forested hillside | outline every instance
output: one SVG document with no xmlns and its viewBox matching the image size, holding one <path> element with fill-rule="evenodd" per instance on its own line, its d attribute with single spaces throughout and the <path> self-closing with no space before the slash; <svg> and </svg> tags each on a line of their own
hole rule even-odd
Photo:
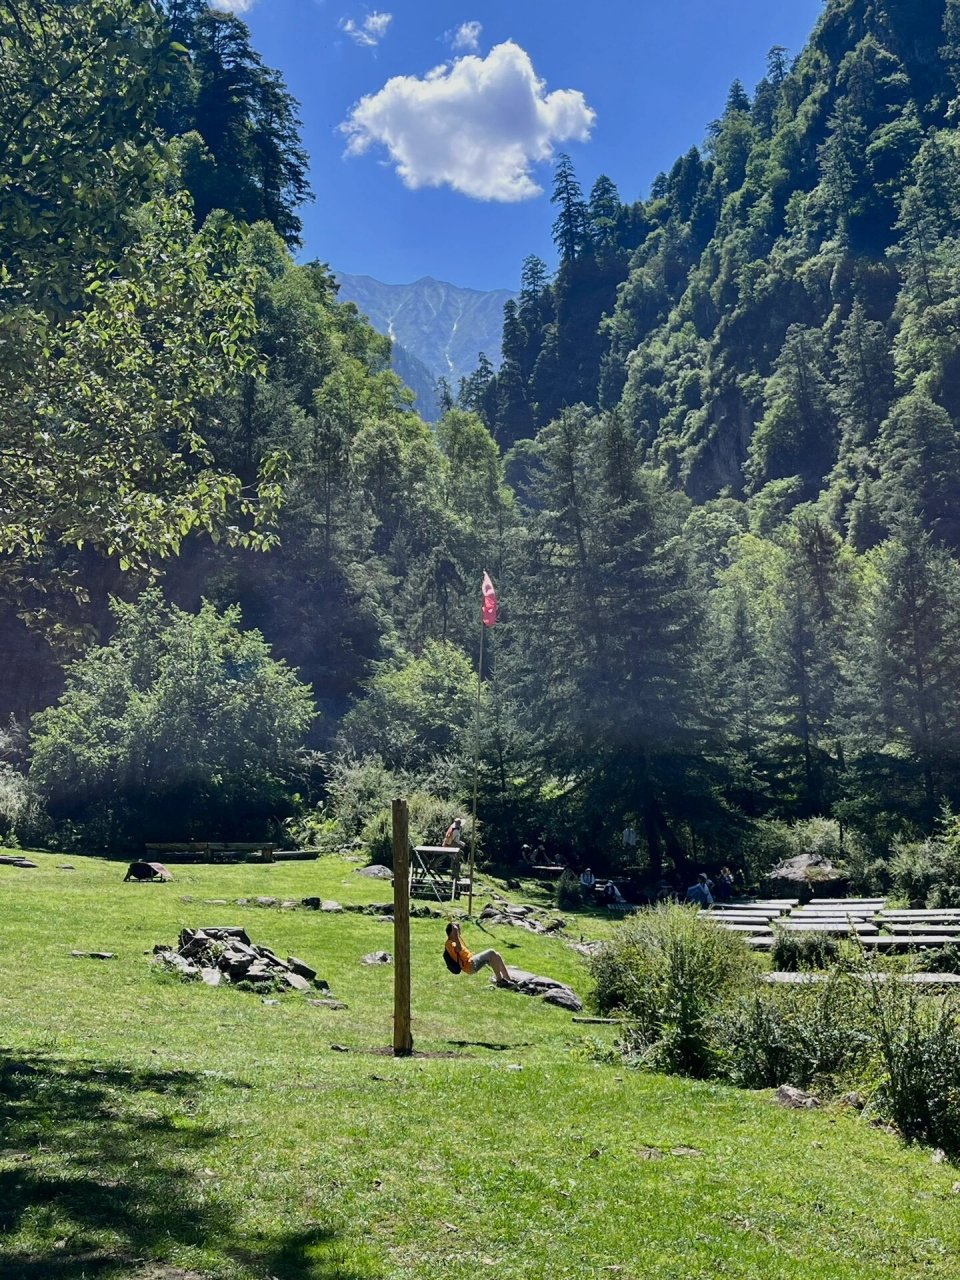
<svg viewBox="0 0 960 1280">
<path fill-rule="evenodd" d="M 295 102 L 253 50 L 241 20 L 194 4 L 101 0 L 68 9 L 43 0 L 80 56 L 80 94 L 43 79 L 50 22 L 33 27 L 2 1 L 4 66 L 29 67 L 46 87 L 36 104 L 13 104 L 0 132 L 24 172 L 0 186 L 0 230 L 15 250 L 3 270 L 0 432 L 0 708 L 16 716 L 0 771 L 0 818 L 25 839 L 92 839 L 102 844 L 257 828 L 309 840 L 383 840 L 384 806 L 398 787 L 410 794 L 415 834 L 432 839 L 467 799 L 477 752 L 484 853 L 510 863 L 525 843 L 606 867 L 623 857 L 616 834 L 629 820 L 642 836 L 626 871 L 645 881 L 731 860 L 750 878 L 790 850 L 825 848 L 863 885 L 888 881 L 898 865 L 951 866 L 943 808 L 960 803 L 960 345 L 960 0 L 830 0 L 809 45 L 795 61 L 778 48 L 754 93 L 734 83 L 722 118 L 634 205 L 602 176 L 585 196 L 566 157 L 556 167 L 557 271 L 530 257 L 504 314 L 502 369 L 485 362 L 452 393 L 441 388 L 442 419 L 428 428 L 389 365 L 389 345 L 338 292 L 325 265 L 292 260 L 306 184 Z M 232 804 L 236 768 L 190 750 L 192 689 L 225 690 L 203 704 L 249 737 L 248 768 L 264 771 L 256 812 Z M 297 711 L 282 759 L 264 748 L 270 718 L 248 711 L 253 670 Z M 503 607 L 484 660 L 479 743 L 474 739 L 480 574 L 494 575 Z M 242 629 L 254 628 L 311 689 L 313 717 Z M 157 583 L 170 606 L 200 618 L 186 646 L 157 602 Z M 75 166 L 73 196 L 44 201 L 64 162 Z M 89 106 L 108 94 L 118 110 L 101 118 Z M 32 128 L 64 141 L 43 151 Z"/>
<path fill-rule="evenodd" d="M 657 614 L 668 625 L 674 597 L 652 586 L 652 606 L 633 590 L 615 604 L 603 585 L 615 556 L 636 498 L 617 497 L 625 458 L 647 486 L 661 487 L 654 514 L 677 511 L 673 529 L 702 589 L 683 613 L 688 628 L 700 611 L 699 655 L 719 677 L 711 700 L 702 702 L 688 673 L 677 689 L 664 682 L 653 709 L 637 701 L 633 746 L 680 713 L 682 691 L 715 711 L 723 767 L 723 800 L 742 814 L 830 815 L 867 826 L 883 846 L 905 817 L 927 828 L 942 801 L 956 797 L 960 673 L 956 646 L 960 473 L 958 351 L 960 6 L 953 0 L 829 2 L 807 48 L 793 62 L 782 47 L 770 51 L 767 74 L 750 94 L 737 81 L 705 140 L 653 181 L 649 199 L 628 206 L 605 175 L 585 195 L 567 158 L 559 163 L 554 184 L 556 276 L 536 257 L 525 261 L 520 302 L 505 309 L 502 371 L 484 379 L 475 403 L 508 456 L 508 475 L 528 501 L 527 527 L 542 527 L 551 506 L 563 525 L 551 531 L 551 563 L 564 562 L 565 593 L 584 602 L 583 630 L 602 612 L 597 653 L 619 632 L 625 652 L 620 689 L 639 676 Z M 601 472 L 591 438 L 618 442 L 614 462 Z M 658 680 L 676 679 L 684 668 L 654 647 Z M 592 648 L 584 635 L 562 669 L 582 672 Z M 708 718 L 695 711 L 684 730 L 708 733 Z M 590 723 L 594 714 L 585 703 L 571 720 Z"/>
</svg>

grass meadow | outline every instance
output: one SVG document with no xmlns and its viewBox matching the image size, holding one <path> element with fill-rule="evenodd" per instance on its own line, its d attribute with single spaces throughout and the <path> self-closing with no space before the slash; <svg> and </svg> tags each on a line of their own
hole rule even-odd
<svg viewBox="0 0 960 1280">
<path fill-rule="evenodd" d="M 400 1062 L 382 1052 L 391 1042 L 392 968 L 363 966 L 363 953 L 393 947 L 393 927 L 370 916 L 235 905 L 236 897 L 331 897 L 345 903 L 384 901 L 391 887 L 356 875 L 356 864 L 335 856 L 313 863 L 174 867 L 172 884 L 123 884 L 123 863 L 37 853 L 38 870 L 0 869 L 0 1275 L 5 1280 L 396 1280 L 541 1280 L 694 1280 L 717 1276 L 753 1280 L 960 1280 L 960 1171 L 842 1109 L 792 1113 L 774 1106 L 770 1095 L 646 1074 L 597 1060 L 586 1040 L 611 1042 L 614 1028 L 574 1024 L 567 1012 L 491 986 L 485 975 L 452 977 L 441 963 L 442 920 L 412 921 L 414 1058 Z M 148 956 L 155 942 L 173 943 L 181 927 L 242 923 L 253 941 L 308 961 L 348 1009 L 320 1008 L 293 992 L 271 1005 L 252 992 L 183 983 L 156 970 Z M 589 976 L 564 938 L 465 925 L 468 946 L 498 945 L 509 963 L 557 977 L 587 995 Z M 568 938 L 601 936 L 608 921 L 568 915 Z M 73 949 L 115 951 L 112 961 L 70 959 Z"/>
</svg>

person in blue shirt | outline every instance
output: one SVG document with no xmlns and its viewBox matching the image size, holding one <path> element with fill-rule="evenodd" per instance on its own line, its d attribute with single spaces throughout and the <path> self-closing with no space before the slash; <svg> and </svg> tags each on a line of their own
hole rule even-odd
<svg viewBox="0 0 960 1280">
<path fill-rule="evenodd" d="M 713 900 L 710 883 L 705 873 L 700 873 L 697 882 L 688 888 L 685 902 L 702 907 L 708 907 L 713 905 Z"/>
</svg>

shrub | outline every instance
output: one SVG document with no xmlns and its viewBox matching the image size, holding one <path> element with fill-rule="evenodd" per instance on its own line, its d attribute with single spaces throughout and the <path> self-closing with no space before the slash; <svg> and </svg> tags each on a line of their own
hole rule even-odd
<svg viewBox="0 0 960 1280">
<path fill-rule="evenodd" d="M 960 1003 L 953 995 L 936 999 L 907 984 L 891 982 L 869 984 L 869 1001 L 879 1060 L 885 1070 L 877 1100 L 906 1138 L 930 1142 L 954 1157 L 960 1155 Z"/>
<path fill-rule="evenodd" d="M 409 832 L 411 845 L 438 844 L 450 820 L 449 807 L 447 803 L 432 795 L 421 792 L 413 792 L 408 796 Z M 385 806 L 365 824 L 361 837 L 367 847 L 371 863 L 392 866 L 392 806 Z"/>
<path fill-rule="evenodd" d="M 35 717 L 29 783 L 66 834 L 96 845 L 120 849 L 149 840 L 261 837 L 294 808 L 292 780 L 296 773 L 298 751 L 315 714 L 311 692 L 284 663 L 273 660 L 259 631 L 242 631 L 237 607 L 221 613 L 206 601 L 196 615 L 165 604 L 159 590 L 146 591 L 134 604 L 111 603 L 116 629 L 108 645 L 91 650 L 68 669 L 65 690 L 57 705 Z"/>
<path fill-rule="evenodd" d="M 851 975 L 835 971 L 826 980 L 777 988 L 758 983 L 754 990 L 719 1014 L 718 1037 L 724 1046 L 724 1067 L 733 1082 L 749 1088 L 776 1087 L 783 1083 L 803 1087 L 856 1082 L 869 1057 L 872 1040 L 867 1024 L 866 994 L 862 983 Z"/>
<path fill-rule="evenodd" d="M 583 905 L 584 895 L 579 879 L 566 869 L 561 875 L 556 887 L 555 901 L 558 909 L 573 910 Z"/>
<path fill-rule="evenodd" d="M 697 1076 L 711 1075 L 720 1061 L 713 1023 L 721 1004 L 740 988 L 754 971 L 753 959 L 745 942 L 697 910 L 671 904 L 640 911 L 626 920 L 596 955 L 591 964 L 596 983 L 595 1001 L 602 1013 L 621 1007 L 631 1019 L 628 1035 L 631 1048 L 652 1064 L 664 1069 Z"/>
<path fill-rule="evenodd" d="M 894 855 L 890 864 L 891 881 L 897 896 L 921 906 L 948 907 L 960 905 L 960 821 L 946 809 L 941 816 L 935 834 L 926 840 L 914 842 L 896 841 L 894 847 Z"/>
<path fill-rule="evenodd" d="M 935 842 L 929 839 L 921 842 L 907 843 L 896 842 L 890 865 L 891 884 L 896 896 L 918 906 L 924 906 L 937 877 Z"/>
<path fill-rule="evenodd" d="M 356 756 L 349 754 L 333 759 L 328 786 L 335 816 L 344 839 L 349 841 L 359 837 L 365 825 L 374 815 L 388 805 L 393 797 L 403 793 L 405 788 L 399 776 L 389 769 L 378 756 Z"/>
<path fill-rule="evenodd" d="M 774 927 L 774 943 L 771 954 L 774 970 L 791 972 L 824 969 L 836 961 L 840 952 L 839 939 L 824 934 L 796 932 Z"/>
<path fill-rule="evenodd" d="M 26 778 L 9 764 L 0 759 L 0 838 L 4 839 L 9 838 L 16 826 L 18 819 L 24 811 L 27 803 L 27 795 Z"/>
<path fill-rule="evenodd" d="M 343 838 L 340 825 L 323 804 L 285 820 L 284 827 L 285 833 L 298 847 L 331 851 L 340 844 Z"/>
</svg>

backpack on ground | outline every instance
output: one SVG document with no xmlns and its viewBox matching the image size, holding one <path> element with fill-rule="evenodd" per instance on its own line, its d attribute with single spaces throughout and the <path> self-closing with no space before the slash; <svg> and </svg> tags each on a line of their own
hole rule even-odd
<svg viewBox="0 0 960 1280">
<path fill-rule="evenodd" d="M 444 946 L 442 954 L 447 968 L 451 974 L 459 974 L 461 971 L 459 964 L 453 959 Z"/>
</svg>

